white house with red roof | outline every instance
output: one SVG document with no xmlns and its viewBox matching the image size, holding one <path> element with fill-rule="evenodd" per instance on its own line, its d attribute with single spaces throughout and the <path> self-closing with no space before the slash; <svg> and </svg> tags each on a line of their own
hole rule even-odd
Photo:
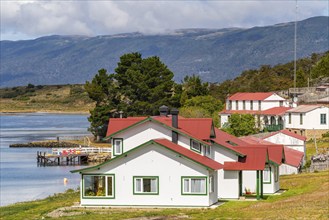
<svg viewBox="0 0 329 220">
<path fill-rule="evenodd" d="M 284 160 L 284 150 L 282 144 L 275 147 L 255 145 L 249 146 L 245 142 L 214 127 L 212 119 L 202 118 L 188 118 L 178 117 L 178 109 L 172 109 L 171 115 L 168 115 L 168 108 L 163 105 L 160 109 L 160 116 L 110 119 L 106 139 L 113 145 L 112 159 L 98 165 L 72 171 L 81 174 L 81 206 L 160 206 L 209 207 L 220 199 L 237 199 L 244 193 L 243 186 L 244 181 L 252 182 L 258 199 L 265 193 L 272 193 L 279 190 L 279 178 L 277 182 L 267 183 L 267 178 L 274 175 L 277 168 Z M 247 171 L 253 171 L 252 181 L 242 174 Z"/>
<path fill-rule="evenodd" d="M 288 110 L 285 115 L 286 127 L 289 131 L 295 132 L 308 138 L 321 137 L 321 133 L 322 134 L 329 131 L 329 107 L 318 105 L 299 105 L 298 107 Z"/>
<path fill-rule="evenodd" d="M 240 139 L 250 144 L 260 144 L 264 145 L 283 144 L 284 146 L 285 158 L 285 162 L 279 166 L 279 175 L 295 174 L 299 173 L 302 166 L 304 164 L 306 152 L 306 137 L 300 135 L 286 130 L 279 130 L 281 131 L 267 133 L 263 133 L 244 137 L 240 137 Z"/>
<path fill-rule="evenodd" d="M 285 99 L 273 92 L 257 92 L 255 93 L 237 93 L 233 95 L 228 97 L 226 101 L 226 109 L 220 112 L 221 124 L 222 128 L 228 121 L 229 116 L 234 113 L 241 114 L 251 114 L 255 116 L 256 121 L 256 125 L 261 129 L 266 128 L 270 130 L 278 130 L 284 128 L 284 115 L 287 110 L 291 109 L 289 106 L 289 102 Z"/>
</svg>

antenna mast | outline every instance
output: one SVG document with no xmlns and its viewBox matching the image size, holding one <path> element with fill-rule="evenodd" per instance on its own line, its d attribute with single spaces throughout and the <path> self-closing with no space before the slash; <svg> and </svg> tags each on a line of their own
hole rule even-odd
<svg viewBox="0 0 329 220">
<path fill-rule="evenodd" d="M 295 27 L 294 32 L 294 82 L 295 98 L 297 94 L 296 93 L 296 70 L 297 66 L 296 61 L 297 57 L 296 53 L 297 47 L 297 13 L 298 7 L 297 0 L 296 0 L 295 15 L 295 24 L 294 29 Z"/>
</svg>

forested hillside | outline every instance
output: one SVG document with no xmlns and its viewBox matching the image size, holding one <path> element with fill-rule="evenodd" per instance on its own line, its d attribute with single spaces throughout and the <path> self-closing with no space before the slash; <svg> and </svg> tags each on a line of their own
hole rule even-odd
<svg viewBox="0 0 329 220">
<path fill-rule="evenodd" d="M 233 94 L 237 92 L 264 92 L 285 90 L 294 87 L 294 62 L 288 62 L 290 63 L 276 65 L 274 66 L 264 65 L 257 69 L 243 71 L 241 75 L 231 80 L 227 80 L 219 84 L 210 84 L 210 91 L 211 95 L 223 101 L 224 101 L 228 94 Z M 304 58 L 297 60 L 296 82 L 296 87 L 304 87 L 308 86 L 308 82 L 312 86 L 317 84 L 323 77 L 329 77 L 329 50 L 325 53 L 319 54 L 313 54 L 309 57 Z"/>
</svg>

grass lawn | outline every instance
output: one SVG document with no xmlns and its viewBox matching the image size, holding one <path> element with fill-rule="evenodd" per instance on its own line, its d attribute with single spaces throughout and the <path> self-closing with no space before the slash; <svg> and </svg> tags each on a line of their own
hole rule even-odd
<svg viewBox="0 0 329 220">
<path fill-rule="evenodd" d="M 45 199 L 31 202 L 20 203 L 0 208 L 0 218 L 4 220 L 7 219 L 49 219 L 53 216 L 61 216 L 60 219 L 122 219 L 144 217 L 143 219 L 150 217 L 156 217 L 156 219 L 179 219 L 183 218 L 198 219 L 329 219 L 329 171 L 324 172 L 290 175 L 281 177 L 281 188 L 288 190 L 281 195 L 268 196 L 266 200 L 260 201 L 230 201 L 215 209 L 142 209 L 128 208 L 124 209 L 120 208 L 72 208 L 65 210 L 64 209 L 58 210 L 58 208 L 71 206 L 75 202 L 79 202 L 79 193 L 71 191 L 63 194 L 59 194 Z"/>
<path fill-rule="evenodd" d="M 317 139 L 316 144 L 317 144 L 318 152 L 319 153 L 324 153 L 328 152 L 329 148 L 329 139 L 328 137 L 326 138 Z M 316 149 L 314 140 L 310 140 L 306 142 L 306 149 L 307 159 L 310 160 L 311 156 L 316 154 Z"/>
</svg>

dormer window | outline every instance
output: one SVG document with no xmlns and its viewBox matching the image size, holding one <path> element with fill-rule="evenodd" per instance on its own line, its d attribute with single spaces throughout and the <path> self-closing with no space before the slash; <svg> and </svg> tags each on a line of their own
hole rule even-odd
<svg viewBox="0 0 329 220">
<path fill-rule="evenodd" d="M 201 144 L 193 140 L 191 140 L 190 144 L 191 150 L 195 151 L 199 153 L 201 153 Z"/>
<path fill-rule="evenodd" d="M 121 138 L 114 138 L 113 141 L 113 145 L 112 149 L 113 153 L 113 156 L 121 155 L 123 152 L 123 139 Z"/>
</svg>

